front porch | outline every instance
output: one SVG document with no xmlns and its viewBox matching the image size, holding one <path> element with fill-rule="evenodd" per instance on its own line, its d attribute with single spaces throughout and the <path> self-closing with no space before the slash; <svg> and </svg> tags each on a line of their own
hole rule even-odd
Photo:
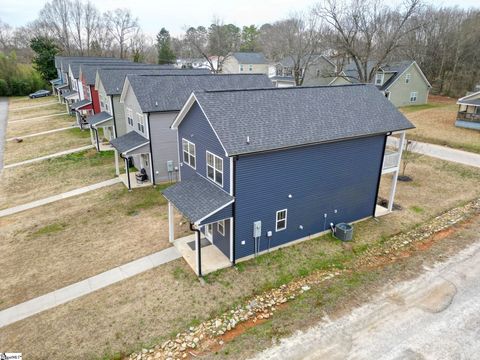
<svg viewBox="0 0 480 360">
<path fill-rule="evenodd" d="M 466 128 L 471 129 L 480 130 L 480 104 L 480 100 L 471 100 L 474 101 L 478 101 L 479 105 L 460 105 L 455 124 L 458 127 Z"/>
<path fill-rule="evenodd" d="M 145 180 L 141 182 L 137 181 L 136 174 L 136 172 L 128 171 L 129 172 L 126 171 L 118 175 L 119 177 L 127 188 L 131 190 L 132 189 L 150 186 L 152 186 L 152 184 L 149 180 Z"/>
</svg>

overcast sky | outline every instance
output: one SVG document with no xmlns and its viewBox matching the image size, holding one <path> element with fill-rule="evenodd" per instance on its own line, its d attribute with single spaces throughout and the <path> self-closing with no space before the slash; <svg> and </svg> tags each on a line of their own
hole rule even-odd
<svg viewBox="0 0 480 360">
<path fill-rule="evenodd" d="M 191 0 L 178 1 L 166 0 L 101 0 L 99 1 L 92 1 L 101 11 L 112 10 L 119 7 L 129 8 L 135 16 L 139 18 L 140 24 L 143 30 L 152 35 L 157 33 L 161 27 L 165 27 L 174 35 L 181 34 L 186 26 L 209 25 L 214 15 L 228 23 L 233 23 L 239 26 L 253 24 L 259 25 L 281 19 L 296 11 L 301 11 L 309 8 L 317 2 L 313 0 Z M 39 0 L 0 0 L 0 19 L 14 26 L 20 26 L 36 19 L 39 11 L 47 1 Z M 479 0 L 428 0 L 438 5 L 457 5 L 464 8 L 473 7 L 479 7 Z M 394 0 L 388 2 L 399 3 L 402 0 Z"/>
</svg>

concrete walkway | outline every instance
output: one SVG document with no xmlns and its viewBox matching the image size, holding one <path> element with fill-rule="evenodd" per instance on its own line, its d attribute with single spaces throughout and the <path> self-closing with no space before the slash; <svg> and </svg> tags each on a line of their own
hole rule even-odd
<svg viewBox="0 0 480 360">
<path fill-rule="evenodd" d="M 36 117 L 26 118 L 14 120 L 9 121 L 9 123 L 14 123 L 28 121 L 38 120 L 42 120 L 46 118 L 59 116 L 64 115 L 68 115 L 67 111 L 62 113 L 58 113 L 47 115 Z"/>
<path fill-rule="evenodd" d="M 63 193 L 20 205 L 2 210 L 0 210 L 0 218 L 18 213 L 27 210 L 65 199 L 86 193 L 95 190 L 113 185 L 121 182 L 120 178 L 116 177 L 105 181 L 90 185 Z"/>
<path fill-rule="evenodd" d="M 450 148 L 443 146 L 425 143 L 420 142 L 412 141 L 414 145 L 411 150 L 416 153 L 418 153 L 437 158 L 448 161 L 460 163 L 466 165 L 477 167 L 480 167 L 480 154 L 477 154 L 465 151 Z M 397 145 L 398 139 L 389 136 L 388 141 L 388 145 Z"/>
<path fill-rule="evenodd" d="M 98 290 L 154 268 L 182 257 L 175 247 L 171 247 L 158 252 L 133 261 L 94 276 L 76 283 L 17 305 L 0 311 L 0 328 L 21 320 L 46 310 L 50 309 Z"/>
<path fill-rule="evenodd" d="M 5 145 L 6 129 L 7 125 L 8 105 L 8 99 L 4 97 L 0 98 L 0 174 L 4 166 L 3 165 L 4 151 Z"/>
<path fill-rule="evenodd" d="M 71 126 L 62 128 L 61 128 L 45 131 L 32 134 L 24 135 L 20 135 L 10 138 L 9 138 L 5 141 L 12 141 L 18 138 L 22 138 L 21 139 L 39 136 L 54 133 L 71 129 L 78 128 L 78 126 L 74 125 Z"/>
<path fill-rule="evenodd" d="M 70 154 L 83 151 L 90 149 L 95 147 L 92 145 L 88 145 L 82 147 L 68 150 L 36 158 L 27 160 L 21 162 L 10 164 L 4 166 L 5 169 L 12 168 L 29 164 L 45 160 L 54 158 L 59 157 Z"/>
</svg>

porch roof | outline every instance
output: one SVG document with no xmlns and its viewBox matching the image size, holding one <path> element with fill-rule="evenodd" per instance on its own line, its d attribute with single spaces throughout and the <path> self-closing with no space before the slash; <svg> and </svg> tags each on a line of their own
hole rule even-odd
<svg viewBox="0 0 480 360">
<path fill-rule="evenodd" d="M 69 98 L 73 98 L 78 96 L 78 92 L 76 91 L 69 90 L 62 92 L 62 97 L 66 98 L 65 99 Z"/>
<path fill-rule="evenodd" d="M 82 109 L 87 107 L 93 103 L 89 100 L 87 99 L 83 99 L 85 100 L 78 101 L 72 104 L 70 107 L 73 110 L 82 110 Z"/>
<path fill-rule="evenodd" d="M 214 214 L 234 202 L 234 198 L 226 192 L 208 180 L 198 175 L 194 175 L 194 177 L 180 182 L 164 190 L 163 194 L 187 219 L 193 223 L 199 223 L 204 219 Z"/>
<path fill-rule="evenodd" d="M 459 99 L 457 102 L 457 104 L 469 105 L 474 106 L 480 106 L 480 98 L 478 99 Z"/>
<path fill-rule="evenodd" d="M 149 140 L 142 136 L 138 132 L 132 131 L 126 134 L 111 140 L 110 143 L 120 154 L 126 154 L 131 153 L 135 150 L 137 150 L 149 144 Z"/>
<path fill-rule="evenodd" d="M 64 83 L 55 85 L 53 86 L 58 90 L 68 87 L 68 84 L 65 84 Z"/>
<path fill-rule="evenodd" d="M 54 85 L 59 84 L 63 83 L 62 82 L 62 79 L 58 78 L 55 79 L 51 80 L 50 79 L 50 83 Z"/>
<path fill-rule="evenodd" d="M 96 114 L 88 118 L 87 117 L 87 122 L 92 126 L 97 127 L 95 126 L 103 124 L 102 125 L 107 122 L 111 122 L 112 119 L 113 121 L 113 116 L 107 112 L 103 111 L 101 112 Z"/>
</svg>

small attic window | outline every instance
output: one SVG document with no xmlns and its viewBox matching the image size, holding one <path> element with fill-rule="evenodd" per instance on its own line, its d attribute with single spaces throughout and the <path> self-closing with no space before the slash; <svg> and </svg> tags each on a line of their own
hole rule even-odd
<svg viewBox="0 0 480 360">
<path fill-rule="evenodd" d="M 384 73 L 377 73 L 375 77 L 375 85 L 382 85 L 383 83 L 384 77 Z"/>
<path fill-rule="evenodd" d="M 411 73 L 410 75 L 409 73 L 405 75 L 405 84 L 408 84 L 410 82 L 411 78 Z"/>
</svg>

